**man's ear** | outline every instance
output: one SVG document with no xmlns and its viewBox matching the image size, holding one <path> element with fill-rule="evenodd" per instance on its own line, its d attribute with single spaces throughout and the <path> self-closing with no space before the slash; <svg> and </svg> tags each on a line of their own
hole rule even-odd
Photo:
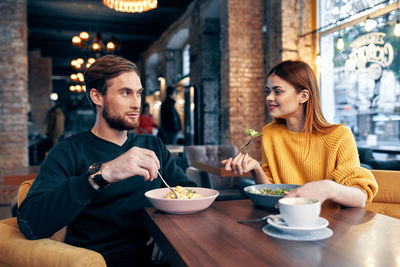
<svg viewBox="0 0 400 267">
<path fill-rule="evenodd" d="M 103 104 L 103 97 L 102 95 L 97 89 L 93 88 L 90 91 L 90 97 L 93 102 L 96 106 L 101 106 L 102 108 Z"/>
<path fill-rule="evenodd" d="M 304 104 L 302 103 L 306 103 L 309 100 L 310 94 L 308 90 L 302 90 L 298 95 L 299 99 L 299 103 Z"/>
</svg>

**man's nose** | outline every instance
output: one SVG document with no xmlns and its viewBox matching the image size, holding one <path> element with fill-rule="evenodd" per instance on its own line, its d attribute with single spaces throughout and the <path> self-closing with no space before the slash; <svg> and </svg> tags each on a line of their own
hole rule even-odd
<svg viewBox="0 0 400 267">
<path fill-rule="evenodd" d="M 136 108 L 140 108 L 141 104 L 141 96 L 137 96 L 135 93 L 131 100 L 131 107 Z"/>
</svg>

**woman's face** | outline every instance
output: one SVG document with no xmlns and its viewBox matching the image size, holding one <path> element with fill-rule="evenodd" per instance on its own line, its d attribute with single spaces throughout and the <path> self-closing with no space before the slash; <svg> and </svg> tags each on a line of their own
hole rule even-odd
<svg viewBox="0 0 400 267">
<path fill-rule="evenodd" d="M 266 103 L 268 107 L 270 116 L 273 118 L 277 118 L 284 119 L 288 120 L 292 118 L 302 119 L 304 116 L 304 105 L 302 105 L 307 99 L 304 100 L 304 96 L 302 92 L 297 93 L 295 89 L 292 85 L 273 73 L 268 77 L 267 81 L 266 94 Z"/>
</svg>

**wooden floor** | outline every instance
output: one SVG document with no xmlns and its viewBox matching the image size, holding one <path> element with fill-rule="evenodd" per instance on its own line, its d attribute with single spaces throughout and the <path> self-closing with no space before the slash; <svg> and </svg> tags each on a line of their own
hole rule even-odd
<svg viewBox="0 0 400 267">
<path fill-rule="evenodd" d="M 5 218 L 9 218 L 11 217 L 10 212 L 10 206 L 5 205 L 1 205 L 0 208 L 0 220 L 7 219 Z"/>
</svg>

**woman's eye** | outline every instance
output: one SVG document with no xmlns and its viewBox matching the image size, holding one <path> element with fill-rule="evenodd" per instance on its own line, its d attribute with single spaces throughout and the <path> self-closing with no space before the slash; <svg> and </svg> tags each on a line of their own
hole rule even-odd
<svg viewBox="0 0 400 267">
<path fill-rule="evenodd" d="M 265 91 L 267 96 L 270 95 L 271 91 L 270 89 L 266 89 Z"/>
</svg>

